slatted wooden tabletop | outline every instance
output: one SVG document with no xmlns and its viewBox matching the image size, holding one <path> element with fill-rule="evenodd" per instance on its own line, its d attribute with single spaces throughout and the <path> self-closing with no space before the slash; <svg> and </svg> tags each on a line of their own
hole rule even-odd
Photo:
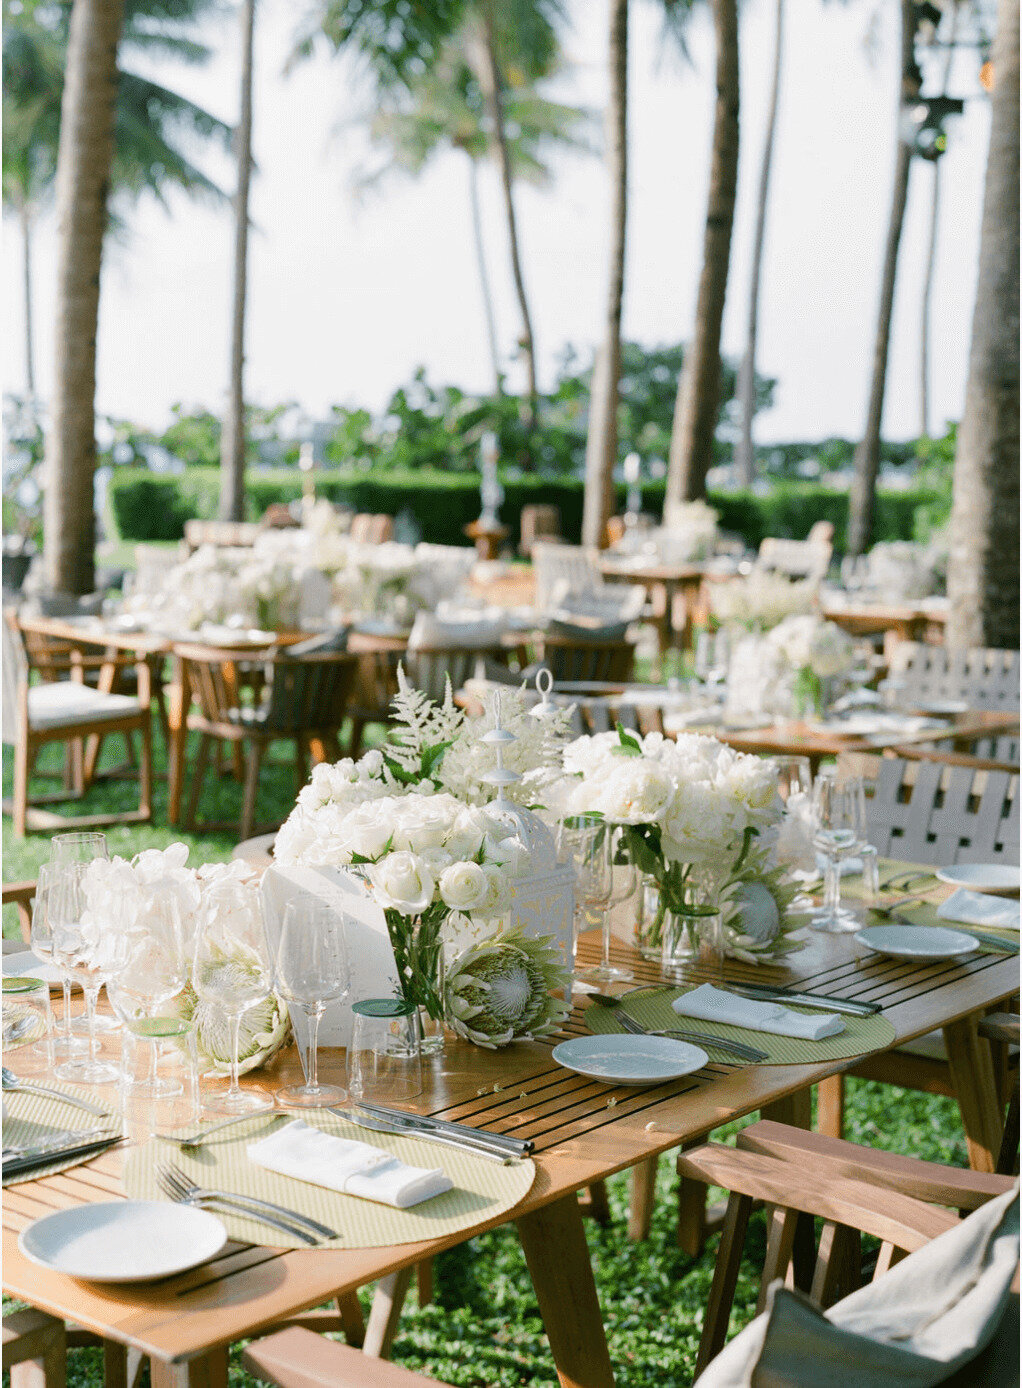
<svg viewBox="0 0 1022 1388">
<path fill-rule="evenodd" d="M 550 1057 L 555 1039 L 491 1053 L 454 1041 L 419 1105 L 420 1111 L 534 1139 L 537 1171 L 534 1187 L 512 1216 L 518 1226 L 562 1383 L 598 1388 L 614 1383 L 575 1194 L 586 1185 L 707 1131 L 732 1117 L 758 1110 L 808 1125 L 808 1085 L 854 1064 L 854 1060 L 802 1065 L 711 1065 L 683 1079 L 646 1088 L 608 1087 L 560 1068 Z M 4 1283 L 9 1294 L 152 1355 L 154 1388 L 226 1384 L 225 1346 L 293 1314 L 422 1259 L 466 1238 L 466 1234 L 410 1245 L 361 1250 L 292 1252 L 231 1244 L 219 1258 L 179 1277 L 152 1285 L 104 1286 L 74 1281 L 30 1264 L 17 1249 L 17 1235 L 29 1220 L 66 1205 L 124 1197 L 119 1178 L 124 1151 L 110 1151 L 86 1166 L 5 1190 L 3 1217 Z M 988 1048 L 975 1040 L 976 1018 L 1018 990 L 1018 958 L 985 953 L 959 962 L 922 964 L 864 955 L 848 936 L 811 935 L 806 948 L 778 965 L 756 968 L 728 962 L 728 976 L 810 987 L 836 996 L 878 1001 L 901 1042 L 943 1026 L 953 1059 L 971 1079 L 962 1115 L 979 1159 L 998 1140 L 989 1116 L 995 1087 Z M 618 940 L 613 954 L 634 969 L 638 983 L 659 982 L 659 971 Z M 291 1049 L 258 1078 L 272 1087 L 294 1076 L 298 1060 Z M 565 1030 L 570 1036 L 585 1032 L 582 1011 L 576 1007 Z M 338 1071 L 338 1055 L 325 1052 L 323 1079 Z M 582 958 L 595 956 L 595 942 L 582 941 Z"/>
</svg>

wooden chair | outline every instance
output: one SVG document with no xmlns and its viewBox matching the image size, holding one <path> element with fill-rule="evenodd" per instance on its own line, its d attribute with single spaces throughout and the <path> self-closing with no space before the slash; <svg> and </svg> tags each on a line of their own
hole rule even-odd
<svg viewBox="0 0 1022 1388">
<path fill-rule="evenodd" d="M 357 668 L 355 656 L 334 652 L 291 658 L 286 651 L 275 651 L 259 661 L 269 675 L 268 687 L 260 703 L 251 705 L 242 702 L 238 651 L 178 644 L 172 649 L 176 660 L 187 664 L 187 673 L 198 707 L 188 715 L 188 728 L 201 734 L 184 824 L 192 829 L 213 744 L 222 740 L 247 749 L 243 805 L 239 829 L 242 839 L 253 835 L 260 765 L 271 741 L 292 739 L 296 745 L 296 768 L 299 787 L 307 776 L 306 749 L 317 762 L 339 758 L 339 731 L 345 719 Z"/>
<path fill-rule="evenodd" d="M 907 1253 L 914 1252 L 958 1223 L 958 1211 L 968 1212 L 1012 1188 L 1012 1177 L 967 1171 L 884 1152 L 765 1120 L 739 1132 L 737 1149 L 708 1143 L 682 1153 L 678 1169 L 695 1181 L 724 1187 L 730 1194 L 696 1365 L 696 1378 L 724 1345 L 735 1293 L 748 1221 L 755 1201 L 769 1206 L 768 1237 L 758 1305 L 762 1311 L 769 1283 L 786 1275 L 824 1309 L 862 1284 L 862 1233 L 882 1241 L 872 1276 L 878 1279 Z M 816 1248 L 813 1219 L 824 1221 Z"/>
<path fill-rule="evenodd" d="M 350 704 L 351 736 L 348 754 L 357 758 L 362 748 L 365 727 L 370 723 L 388 725 L 391 721 L 391 703 L 398 691 L 397 668 L 407 657 L 407 642 L 400 638 L 383 638 L 351 632 L 348 639 L 348 650 L 357 657 L 358 667 Z"/>
<path fill-rule="evenodd" d="M 547 610 L 567 592 L 589 592 L 603 587 L 603 577 L 598 567 L 594 551 L 582 546 L 537 541 L 533 546 L 532 557 L 535 579 L 535 604 L 541 610 Z"/>
<path fill-rule="evenodd" d="M 367 1356 L 358 1349 L 329 1340 L 309 1330 L 295 1327 L 250 1343 L 242 1353 L 243 1366 L 259 1380 L 283 1388 L 444 1388 L 437 1380 L 412 1373 L 386 1360 Z"/>
<path fill-rule="evenodd" d="M 52 656 L 46 665 L 47 680 L 32 685 L 33 670 L 14 614 L 5 611 L 3 623 L 3 702 L 2 741 L 15 748 L 13 798 L 4 802 L 4 812 L 12 814 L 15 837 L 24 837 L 28 827 L 48 830 L 93 827 L 104 824 L 149 822 L 151 815 L 151 754 L 150 671 L 145 659 L 89 657 L 73 651 L 67 658 Z M 139 808 L 133 811 L 71 817 L 62 816 L 35 807 L 79 798 L 84 792 L 84 768 L 81 750 L 84 739 L 115 733 L 140 734 L 141 749 L 138 766 Z M 76 767 L 72 782 L 64 791 L 29 800 L 28 783 L 40 747 L 54 741 L 73 744 Z M 91 668 L 111 665 L 133 665 L 137 673 L 137 697 L 107 693 L 85 684 L 85 673 Z M 72 678 L 56 679 L 60 672 Z"/>
<path fill-rule="evenodd" d="M 592 681 L 626 683 L 632 678 L 635 658 L 635 645 L 626 639 L 608 641 L 544 634 L 536 642 L 536 664 L 547 667 L 553 676 L 555 683 Z"/>
<path fill-rule="evenodd" d="M 4 1372 L 10 1374 L 10 1388 L 63 1388 L 66 1383 L 66 1330 L 63 1322 L 38 1310 L 29 1308 L 5 1314 L 2 1329 L 2 1364 Z"/>
<path fill-rule="evenodd" d="M 816 537 L 800 541 L 796 540 L 768 537 L 761 542 L 753 570 L 756 575 L 776 574 L 794 580 L 806 580 L 819 583 L 826 577 L 833 553 L 832 541 L 823 537 L 821 532 Z"/>
<path fill-rule="evenodd" d="M 561 521 L 559 509 L 556 505 L 537 504 L 523 506 L 520 516 L 520 538 L 519 551 L 525 558 L 531 558 L 534 546 L 541 542 L 560 543 L 561 539 L 560 533 Z"/>
<path fill-rule="evenodd" d="M 2 885 L 2 905 L 13 905 L 17 908 L 20 936 L 24 943 L 30 943 L 31 935 L 32 905 L 36 890 L 36 881 L 32 880 Z"/>
<path fill-rule="evenodd" d="M 987 709 L 999 712 L 1018 712 L 1020 696 L 1020 651 L 989 648 L 954 649 L 913 642 L 901 642 L 892 650 L 888 677 L 902 685 L 901 702 L 908 704 L 915 700 L 924 703 L 955 701 L 965 702 L 970 709 Z"/>
<path fill-rule="evenodd" d="M 352 541 L 360 543 L 382 543 L 393 539 L 394 527 L 393 517 L 384 514 L 358 513 L 352 519 L 349 536 Z"/>
<path fill-rule="evenodd" d="M 458 691 L 477 671 L 480 661 L 498 663 L 503 659 L 506 664 L 507 651 L 498 643 L 490 647 L 467 648 L 461 647 L 438 647 L 409 649 L 404 659 L 404 666 L 412 684 L 438 702 L 443 700 L 448 678 L 453 692 Z"/>
</svg>

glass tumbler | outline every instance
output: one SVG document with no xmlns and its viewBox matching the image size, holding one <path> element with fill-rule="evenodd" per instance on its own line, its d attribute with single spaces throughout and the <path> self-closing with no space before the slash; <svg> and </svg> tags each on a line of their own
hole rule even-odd
<svg viewBox="0 0 1022 1388">
<path fill-rule="evenodd" d="M 53 1066 L 53 1023 L 48 984 L 38 978 L 5 976 L 2 981 L 2 1033 L 3 1051 L 17 1073 L 27 1075 L 49 1074 Z"/>
<path fill-rule="evenodd" d="M 362 1102 L 388 1106 L 399 1105 L 422 1092 L 423 1084 L 420 1039 L 415 1006 L 400 998 L 365 999 L 352 1005 L 353 1027 L 348 1060 L 348 1086 L 351 1099 L 357 1104 Z"/>
</svg>

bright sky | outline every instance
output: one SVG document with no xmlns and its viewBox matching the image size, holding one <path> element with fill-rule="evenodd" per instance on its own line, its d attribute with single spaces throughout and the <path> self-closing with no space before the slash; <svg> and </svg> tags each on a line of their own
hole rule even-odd
<svg viewBox="0 0 1022 1388">
<path fill-rule="evenodd" d="M 282 71 L 298 6 L 286 0 L 262 0 L 258 16 L 254 151 L 259 168 L 253 189 L 246 393 L 262 405 L 293 399 L 318 418 L 335 402 L 378 407 L 422 362 L 434 381 L 485 389 L 490 376 L 470 232 L 465 159 L 446 154 L 417 182 L 396 180 L 366 202 L 352 193 L 352 175 L 366 149 L 354 119 L 368 101 L 352 62 L 320 55 L 285 78 Z M 788 0 L 788 35 L 761 312 L 759 370 L 779 377 L 775 406 L 757 424 L 761 441 L 859 435 L 864 415 L 893 158 L 897 7 Z M 175 401 L 221 409 L 227 377 L 232 235 L 230 214 L 174 197 L 169 215 L 149 200 L 134 210 L 126 240 L 106 248 L 100 317 L 98 406 L 101 410 L 158 426 Z M 712 116 L 712 37 L 705 9 L 691 22 L 691 66 L 662 47 L 657 5 L 634 3 L 631 24 L 631 192 L 624 332 L 648 344 L 680 340 L 691 332 L 701 255 Z M 539 351 L 541 385 L 552 383 L 556 355 L 570 342 L 585 356 L 599 337 L 605 293 L 608 195 L 601 161 L 573 156 L 558 161 L 551 188 L 517 192 L 524 265 Z M 989 110 L 976 82 L 977 57 L 964 50 L 956 61 L 952 92 L 971 96 L 942 163 L 942 221 L 934 307 L 932 394 L 935 425 L 961 413 L 971 321 Z M 770 68 L 773 0 L 746 0 L 742 10 L 742 150 L 739 198 L 723 345 L 733 355 L 743 346 L 754 207 Z M 884 428 L 891 439 L 919 433 L 918 322 L 933 167 L 916 160 L 903 243 Z M 602 111 L 606 95 L 607 0 L 572 0 L 566 50 L 573 67 L 557 93 Z M 237 26 L 231 17 L 210 36 L 217 58 L 203 70 L 161 67 L 152 74 L 233 121 L 237 107 Z M 501 341 L 510 352 L 518 330 L 497 177 L 487 168 L 483 184 L 484 217 Z M 45 395 L 52 379 L 54 235 L 52 217 L 41 223 L 35 248 L 36 378 Z M 24 388 L 20 239 L 9 218 L 4 243 L 4 286 L 8 308 L 6 386 Z M 234 177 L 223 158 L 206 162 L 228 185 Z"/>
</svg>

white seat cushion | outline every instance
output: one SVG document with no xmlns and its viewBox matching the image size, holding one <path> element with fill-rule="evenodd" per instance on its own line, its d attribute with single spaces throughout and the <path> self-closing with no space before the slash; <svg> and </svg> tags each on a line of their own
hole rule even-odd
<svg viewBox="0 0 1022 1388">
<path fill-rule="evenodd" d="M 141 706 L 138 700 L 126 695 L 103 693 L 88 686 L 72 681 L 58 681 L 33 686 L 28 692 L 28 713 L 30 729 L 37 730 L 129 717 L 141 713 Z"/>
</svg>

